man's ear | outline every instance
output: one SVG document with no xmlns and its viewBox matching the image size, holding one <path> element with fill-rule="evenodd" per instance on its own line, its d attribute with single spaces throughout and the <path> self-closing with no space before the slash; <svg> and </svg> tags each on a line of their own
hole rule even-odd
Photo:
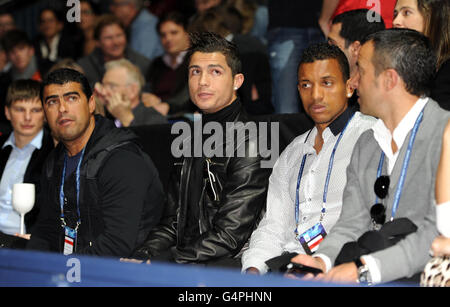
<svg viewBox="0 0 450 307">
<path fill-rule="evenodd" d="M 90 97 L 88 102 L 89 106 L 89 110 L 92 115 L 95 111 L 96 107 L 95 95 L 91 95 L 91 97 Z"/>
<path fill-rule="evenodd" d="M 361 47 L 361 45 L 360 41 L 354 41 L 354 42 L 350 44 L 349 50 L 353 58 L 357 59 L 358 58 Z"/>
<path fill-rule="evenodd" d="M 4 108 L 5 115 L 8 120 L 11 121 L 11 117 L 9 108 L 6 106 Z"/>
<path fill-rule="evenodd" d="M 234 80 L 234 89 L 235 91 L 239 89 L 242 85 L 244 81 L 244 75 L 241 73 L 239 73 L 235 75 Z"/>
<path fill-rule="evenodd" d="M 395 88 L 398 84 L 400 80 L 400 78 L 397 72 L 393 69 L 388 69 L 383 72 L 383 85 L 385 88 L 385 90 L 389 91 Z"/>
<path fill-rule="evenodd" d="M 353 97 L 352 96 L 354 92 L 355 88 L 354 85 L 353 87 L 354 82 L 352 78 L 349 78 L 346 82 L 346 94 L 347 98 Z"/>
</svg>

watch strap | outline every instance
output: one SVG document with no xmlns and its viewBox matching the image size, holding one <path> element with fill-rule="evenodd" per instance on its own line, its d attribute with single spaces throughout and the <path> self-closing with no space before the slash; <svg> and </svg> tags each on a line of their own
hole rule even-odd
<svg viewBox="0 0 450 307">
<path fill-rule="evenodd" d="M 359 257 L 356 258 L 352 261 L 356 264 L 357 268 L 359 268 L 363 266 L 364 266 L 364 265 Z"/>
</svg>

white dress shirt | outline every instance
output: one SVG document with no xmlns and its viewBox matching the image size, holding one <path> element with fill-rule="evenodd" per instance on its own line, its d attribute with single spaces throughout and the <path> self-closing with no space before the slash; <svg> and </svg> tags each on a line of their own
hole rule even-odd
<svg viewBox="0 0 450 307">
<path fill-rule="evenodd" d="M 306 161 L 299 190 L 299 221 L 298 232 L 301 234 L 319 222 L 323 201 L 323 194 L 331 153 L 342 130 L 353 112 L 349 110 L 345 112 L 328 127 L 322 133 L 324 144 L 318 155 L 313 147 L 318 128 L 313 128 L 305 143 L 305 140 L 309 132 L 303 134 L 290 143 L 278 159 L 269 178 L 269 183 L 266 214 L 251 237 L 249 249 L 245 251 L 242 257 L 242 271 L 254 266 L 263 274 L 267 272 L 268 268 L 264 262 L 285 252 L 306 253 L 295 235 L 296 222 L 295 217 L 295 203 L 297 179 L 302 159 L 304 154 L 308 155 Z M 328 234 L 340 215 L 343 191 L 346 183 L 346 168 L 349 163 L 354 145 L 362 133 L 372 127 L 376 120 L 357 111 L 348 126 L 336 150 L 327 196 L 326 211 L 322 224 Z"/>
<path fill-rule="evenodd" d="M 12 146 L 12 150 L 4 169 L 2 177 L 0 181 L 0 231 L 6 234 L 13 235 L 20 232 L 21 219 L 20 214 L 13 209 L 11 200 L 12 194 L 12 188 L 15 183 L 22 183 L 28 164 L 35 149 L 40 149 L 42 145 L 43 133 L 42 129 L 33 139 L 33 140 L 21 149 L 16 146 L 15 143 L 14 133 L 12 133 L 2 147 Z"/>
<path fill-rule="evenodd" d="M 398 155 L 405 142 L 408 133 L 412 130 L 417 119 L 420 113 L 423 109 L 428 101 L 427 97 L 419 99 L 410 110 L 403 118 L 394 130 L 392 134 L 381 119 L 378 119 L 376 123 L 373 127 L 374 137 L 382 150 L 385 154 L 385 163 L 387 163 L 387 175 L 391 174 L 397 160 Z M 366 255 L 361 257 L 365 262 L 368 267 L 373 283 L 379 283 L 381 280 L 381 273 L 376 259 L 369 255 Z M 327 272 L 331 269 L 332 265 L 330 260 L 325 254 L 317 254 L 316 256 L 321 258 L 325 263 Z M 394 139 L 398 149 L 394 154 L 391 145 L 392 139 Z M 399 163 L 403 163 L 403 161 L 399 161 Z"/>
</svg>

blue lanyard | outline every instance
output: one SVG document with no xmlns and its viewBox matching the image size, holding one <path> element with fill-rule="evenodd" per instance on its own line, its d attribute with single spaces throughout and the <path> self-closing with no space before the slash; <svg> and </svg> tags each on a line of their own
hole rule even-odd
<svg viewBox="0 0 450 307">
<path fill-rule="evenodd" d="M 79 202 L 80 180 L 80 169 L 83 158 L 84 157 L 85 147 L 83 149 L 77 165 L 76 172 L 76 185 L 77 207 L 77 212 L 78 216 L 77 225 L 75 229 L 76 230 L 81 223 L 81 218 L 79 206 Z M 62 222 L 62 226 L 65 227 L 66 225 L 64 218 L 64 209 L 63 211 L 65 195 L 64 192 L 64 184 L 66 171 L 67 161 L 67 153 L 65 153 L 64 162 L 64 167 L 63 167 L 61 183 L 60 191 L 59 195 L 60 199 L 61 217 L 60 218 Z"/>
<path fill-rule="evenodd" d="M 409 139 L 407 150 L 405 156 L 403 163 L 398 185 L 396 191 L 395 195 L 392 209 L 391 214 L 391 221 L 393 220 L 395 215 L 398 208 L 399 203 L 402 191 L 406 178 L 407 171 L 411 155 L 412 149 L 418 129 L 423 118 L 424 111 L 423 108 L 417 119 L 415 123 Z M 377 173 L 377 179 L 381 174 L 381 172 L 384 161 L 385 154 L 382 151 L 381 155 Z M 378 197 L 376 197 L 376 204 L 378 201 Z"/>
<path fill-rule="evenodd" d="M 325 205 L 327 201 L 327 193 L 330 179 L 333 166 L 334 158 L 336 150 L 342 138 L 345 131 L 348 126 L 354 115 L 354 113 L 346 124 L 346 125 L 340 134 L 333 148 L 328 167 L 328 170 L 324 187 L 323 198 L 323 203 L 321 213 L 320 222 L 322 222 L 326 211 Z M 296 235 L 298 236 L 297 230 L 299 223 L 299 191 L 301 180 L 305 165 L 307 155 L 306 153 L 303 157 L 302 161 L 298 175 L 296 188 L 295 211 L 295 218 L 297 226 L 295 230 Z M 311 129 L 305 140 L 305 144 L 306 142 L 312 130 Z"/>
</svg>

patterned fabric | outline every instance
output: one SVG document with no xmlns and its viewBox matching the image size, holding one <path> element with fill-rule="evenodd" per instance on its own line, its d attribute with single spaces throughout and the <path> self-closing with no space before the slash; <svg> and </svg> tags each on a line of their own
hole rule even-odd
<svg viewBox="0 0 450 307">
<path fill-rule="evenodd" d="M 450 287 L 450 256 L 446 256 L 442 257 L 435 257 L 430 260 L 425 267 L 425 268 L 421 275 L 420 285 L 423 287 Z"/>
</svg>

